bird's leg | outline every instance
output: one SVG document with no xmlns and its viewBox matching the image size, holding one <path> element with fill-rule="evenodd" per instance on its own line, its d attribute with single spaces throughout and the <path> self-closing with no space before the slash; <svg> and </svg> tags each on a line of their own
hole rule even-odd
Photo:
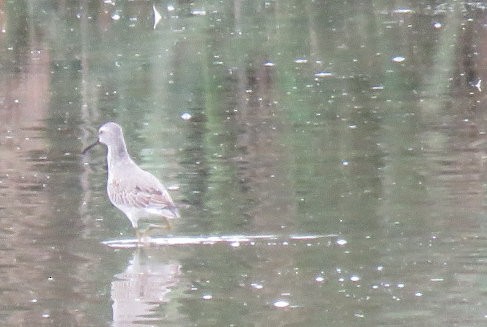
<svg viewBox="0 0 487 327">
<path fill-rule="evenodd" d="M 167 229 L 169 232 L 172 228 L 172 226 L 170 222 L 167 218 L 164 217 L 164 221 Z"/>
<path fill-rule="evenodd" d="M 148 230 L 149 232 L 150 228 L 146 228 L 141 230 L 137 229 L 136 231 L 137 243 L 138 246 L 141 246 L 148 243 L 150 241 L 150 237 L 148 234 Z"/>
<path fill-rule="evenodd" d="M 150 237 L 149 232 L 155 229 L 165 230 L 169 230 L 168 231 L 172 229 L 172 227 L 168 219 L 164 217 L 164 223 L 162 224 L 150 224 L 146 227 L 142 229 L 135 227 L 136 236 L 137 240 L 137 245 L 140 246 L 150 241 Z"/>
<path fill-rule="evenodd" d="M 142 240 L 143 235 L 144 237 L 144 233 L 142 230 L 142 233 L 139 229 L 135 229 L 137 241 L 137 244 L 141 244 Z"/>
<path fill-rule="evenodd" d="M 149 224 L 142 232 L 142 234 L 143 236 L 149 232 L 155 229 L 165 230 L 169 230 L 168 231 L 172 229 L 172 227 L 168 219 L 164 217 L 164 224 Z"/>
</svg>

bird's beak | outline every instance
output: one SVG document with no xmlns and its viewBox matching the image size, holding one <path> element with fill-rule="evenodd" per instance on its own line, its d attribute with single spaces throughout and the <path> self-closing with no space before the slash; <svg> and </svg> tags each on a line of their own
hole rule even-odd
<svg viewBox="0 0 487 327">
<path fill-rule="evenodd" d="M 99 144 L 100 144 L 99 140 L 98 140 L 92 144 L 88 146 L 82 151 L 82 155 L 86 154 L 90 149 Z"/>
</svg>

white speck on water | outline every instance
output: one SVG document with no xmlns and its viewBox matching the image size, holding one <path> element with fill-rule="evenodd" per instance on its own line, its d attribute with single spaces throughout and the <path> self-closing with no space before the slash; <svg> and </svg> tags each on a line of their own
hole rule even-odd
<svg viewBox="0 0 487 327">
<path fill-rule="evenodd" d="M 259 283 L 251 283 L 251 287 L 255 289 L 262 289 L 263 287 L 263 285 Z"/>
<path fill-rule="evenodd" d="M 180 186 L 178 185 L 169 185 L 168 184 L 167 189 L 172 191 L 176 191 L 180 189 Z"/>
<path fill-rule="evenodd" d="M 382 266 L 378 266 L 377 269 L 379 271 L 383 271 L 384 267 Z"/>
<path fill-rule="evenodd" d="M 192 117 L 192 115 L 188 113 L 183 113 L 181 116 L 182 119 L 185 120 L 190 120 Z"/>
<path fill-rule="evenodd" d="M 321 275 L 320 275 L 316 277 L 315 280 L 317 282 L 321 283 L 325 281 L 325 277 Z"/>
<path fill-rule="evenodd" d="M 48 313 L 43 313 L 42 316 L 44 318 L 49 318 L 50 316 L 50 314 Z"/>
<path fill-rule="evenodd" d="M 168 4 L 170 5 L 167 5 L 167 10 L 170 12 L 175 10 L 175 8 L 172 4 Z"/>
<path fill-rule="evenodd" d="M 289 302 L 284 300 L 279 300 L 275 302 L 274 301 L 273 305 L 278 308 L 284 308 L 289 306 Z"/>
<path fill-rule="evenodd" d="M 267 67 L 271 67 L 275 66 L 275 64 L 271 62 L 268 62 L 264 63 L 264 66 Z"/>
<path fill-rule="evenodd" d="M 336 244 L 342 246 L 347 244 L 348 243 L 347 240 L 343 239 L 338 239 L 336 242 Z"/>
<path fill-rule="evenodd" d="M 482 81 L 480 78 L 477 82 L 478 83 L 473 84 L 474 88 L 475 86 L 479 92 L 483 92 L 482 91 L 481 85 Z"/>
<path fill-rule="evenodd" d="M 153 27 L 153 29 L 157 29 L 156 28 L 158 24 L 162 18 L 162 17 L 157 9 L 153 3 L 154 22 Z"/>
<path fill-rule="evenodd" d="M 294 60 L 295 63 L 300 64 L 304 64 L 308 62 L 308 60 L 303 58 L 298 58 Z"/>
<path fill-rule="evenodd" d="M 435 282 L 440 282 L 444 281 L 444 278 L 431 278 L 430 281 Z"/>
<path fill-rule="evenodd" d="M 397 287 L 400 288 L 404 288 L 405 286 L 405 284 L 404 283 L 401 283 L 397 284 Z"/>
<path fill-rule="evenodd" d="M 206 300 L 210 300 L 214 297 L 210 294 L 205 294 L 207 295 L 203 295 L 202 298 L 202 299 Z"/>
<path fill-rule="evenodd" d="M 111 17 L 112 19 L 116 21 L 120 19 L 121 17 L 118 13 L 114 13 Z"/>
<path fill-rule="evenodd" d="M 411 14 L 415 12 L 411 9 L 407 8 L 399 8 L 394 10 L 393 9 L 393 13 L 398 14 Z"/>
<path fill-rule="evenodd" d="M 423 295 L 423 293 L 421 292 L 416 292 L 415 295 L 417 297 L 422 297 Z"/>
<path fill-rule="evenodd" d="M 355 282 L 360 281 L 361 278 L 360 277 L 356 275 L 352 275 L 350 278 L 351 281 Z"/>
<path fill-rule="evenodd" d="M 394 62 L 399 63 L 404 62 L 406 58 L 402 56 L 395 56 L 397 57 L 393 57 L 392 60 Z"/>
<path fill-rule="evenodd" d="M 232 242 L 230 245 L 233 247 L 239 247 L 240 246 L 240 242 L 236 241 L 238 242 Z"/>
<path fill-rule="evenodd" d="M 334 76 L 334 74 L 330 72 L 324 71 L 316 73 L 313 75 L 316 77 L 324 78 L 326 77 L 330 77 Z"/>
<path fill-rule="evenodd" d="M 192 15 L 197 16 L 205 16 L 206 14 L 206 10 L 202 9 L 194 9 L 191 11 Z"/>
<path fill-rule="evenodd" d="M 344 166 L 348 166 L 349 164 L 349 162 L 345 160 L 342 160 L 342 165 Z"/>
<path fill-rule="evenodd" d="M 442 24 L 439 22 L 435 22 L 433 25 L 434 28 L 438 29 L 442 27 Z"/>
</svg>

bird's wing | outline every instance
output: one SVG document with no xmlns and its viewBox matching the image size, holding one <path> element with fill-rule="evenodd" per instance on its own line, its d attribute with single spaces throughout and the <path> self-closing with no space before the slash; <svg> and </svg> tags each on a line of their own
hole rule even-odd
<svg viewBox="0 0 487 327">
<path fill-rule="evenodd" d="M 144 173 L 139 173 L 136 178 L 131 178 L 131 176 L 119 175 L 117 179 L 114 179 L 108 184 L 109 192 L 113 198 L 113 202 L 132 207 L 161 210 L 168 209 L 174 216 L 178 216 L 177 210 L 171 197 L 164 186 L 160 183 L 158 179 L 148 172 L 141 170 Z"/>
<path fill-rule="evenodd" d="M 140 208 L 167 209 L 177 216 L 177 211 L 173 201 L 166 189 L 156 177 L 148 172 L 141 169 L 136 178 L 130 178 L 130 176 L 125 176 L 119 182 L 113 184 L 118 184 L 119 194 L 123 194 L 121 197 L 123 202 L 131 206 Z"/>
<path fill-rule="evenodd" d="M 148 208 L 149 209 L 154 209 L 161 214 L 170 218 L 179 218 L 179 212 L 166 189 L 161 185 L 157 188 L 145 187 L 136 186 L 134 191 L 132 191 L 131 197 L 133 201 L 135 206 Z"/>
<path fill-rule="evenodd" d="M 129 192 L 133 195 L 134 204 L 137 206 L 152 207 L 159 207 L 163 208 L 167 207 L 174 206 L 174 204 L 169 194 L 165 189 L 155 188 L 149 187 L 137 186 Z"/>
</svg>

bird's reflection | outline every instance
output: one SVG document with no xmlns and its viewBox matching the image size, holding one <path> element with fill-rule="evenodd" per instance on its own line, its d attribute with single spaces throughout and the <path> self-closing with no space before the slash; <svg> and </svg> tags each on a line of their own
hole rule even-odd
<svg viewBox="0 0 487 327">
<path fill-rule="evenodd" d="M 145 250 L 139 249 L 134 252 L 134 256 L 124 271 L 115 275 L 111 285 L 111 296 L 113 303 L 113 326 L 130 326 L 135 325 L 140 326 L 141 323 L 153 323 L 162 319 L 158 309 L 161 304 L 169 302 L 168 295 L 173 287 L 177 285 L 180 278 L 180 264 L 177 262 L 168 262 L 152 256 Z"/>
</svg>

